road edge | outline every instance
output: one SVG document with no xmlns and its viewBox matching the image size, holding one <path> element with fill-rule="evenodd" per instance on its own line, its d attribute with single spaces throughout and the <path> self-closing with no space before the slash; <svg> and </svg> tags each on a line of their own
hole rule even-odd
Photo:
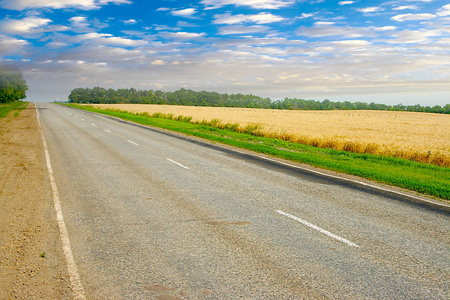
<svg viewBox="0 0 450 300">
<path fill-rule="evenodd" d="M 73 255 L 67 229 L 65 223 L 58 191 L 51 162 L 47 144 L 40 119 L 40 115 L 36 103 L 33 104 L 36 110 L 36 115 L 43 145 L 45 157 L 45 161 L 48 171 L 51 186 L 55 212 L 56 212 L 56 219 L 58 226 L 64 255 L 66 259 L 66 265 L 69 275 L 72 290 L 74 294 L 74 299 L 81 300 L 85 300 L 86 298 L 83 287 Z"/>
</svg>

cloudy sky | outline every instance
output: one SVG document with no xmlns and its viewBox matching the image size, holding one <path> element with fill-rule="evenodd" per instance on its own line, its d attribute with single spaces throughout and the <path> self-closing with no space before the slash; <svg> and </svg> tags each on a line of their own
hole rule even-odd
<svg viewBox="0 0 450 300">
<path fill-rule="evenodd" d="M 292 97 L 320 100 L 327 98 L 333 101 L 356 101 L 398 104 L 444 105 L 450 102 L 450 5 L 448 0 L 348 1 L 313 0 L 93 0 L 0 0 L 0 61 L 16 64 L 23 72 L 29 86 L 27 101 L 66 100 L 71 90 L 78 87 L 157 89 L 172 91 L 182 88 L 232 93 L 249 93 L 273 99 Z"/>
</svg>

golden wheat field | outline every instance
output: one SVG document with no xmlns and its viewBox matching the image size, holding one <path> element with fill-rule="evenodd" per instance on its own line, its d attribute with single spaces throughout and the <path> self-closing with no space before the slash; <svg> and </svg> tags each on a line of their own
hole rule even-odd
<svg viewBox="0 0 450 300">
<path fill-rule="evenodd" d="M 102 108 L 116 109 L 139 113 L 147 112 L 151 115 L 155 113 L 171 114 L 175 117 L 179 116 L 192 117 L 192 122 L 219 120 L 221 125 L 237 123 L 242 131 L 248 125 L 259 125 L 256 134 L 270 137 L 274 137 L 319 147 L 350 151 L 360 153 L 370 153 L 400 157 L 445 166 L 450 166 L 450 115 L 406 112 L 368 111 L 307 111 L 209 107 L 176 106 L 166 105 L 131 104 L 93 105 Z"/>
</svg>

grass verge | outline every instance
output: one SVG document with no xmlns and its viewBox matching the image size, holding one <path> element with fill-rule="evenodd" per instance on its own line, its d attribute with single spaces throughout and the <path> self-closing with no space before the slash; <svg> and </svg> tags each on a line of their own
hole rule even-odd
<svg viewBox="0 0 450 300">
<path fill-rule="evenodd" d="M 0 106 L 0 118 L 2 118 L 6 117 L 9 113 L 13 111 L 17 111 L 14 116 L 17 117 L 19 112 L 24 109 L 26 108 L 29 103 L 27 102 L 17 101 L 13 101 L 15 102 L 5 103 L 1 103 Z"/>
<path fill-rule="evenodd" d="M 277 139 L 255 136 L 250 129 L 246 132 L 237 132 L 231 128 L 219 128 L 210 123 L 191 124 L 189 118 L 168 119 L 160 116 L 153 117 L 146 114 L 137 114 L 115 110 L 106 110 L 85 106 L 70 104 L 68 106 L 116 117 L 141 124 L 162 128 L 245 149 L 269 155 L 334 171 L 345 173 L 388 184 L 404 188 L 441 199 L 450 200 L 450 168 L 442 167 L 398 158 L 369 154 L 361 154 L 314 147 Z"/>
</svg>

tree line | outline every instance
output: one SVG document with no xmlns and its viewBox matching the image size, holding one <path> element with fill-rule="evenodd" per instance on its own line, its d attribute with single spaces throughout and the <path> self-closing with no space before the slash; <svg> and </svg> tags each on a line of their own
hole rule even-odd
<svg viewBox="0 0 450 300">
<path fill-rule="evenodd" d="M 303 110 L 371 110 L 404 111 L 438 113 L 450 114 L 450 103 L 442 107 L 438 105 L 432 107 L 428 106 L 414 105 L 390 105 L 360 102 L 334 102 L 327 99 L 321 101 L 300 99 L 296 98 L 286 98 L 282 100 L 273 100 L 250 94 L 232 94 L 203 91 L 199 92 L 183 88 L 173 92 L 165 92 L 158 90 L 136 90 L 135 88 L 125 89 L 107 89 L 99 87 L 92 88 L 77 88 L 72 90 L 68 98 L 71 103 L 113 104 L 118 103 L 152 104 L 223 107 L 261 108 L 280 109 Z"/>
<path fill-rule="evenodd" d="M 7 65 L 0 65 L 0 103 L 6 103 L 24 99 L 26 96 L 26 92 L 28 89 L 26 82 L 23 78 L 22 72 L 17 68 L 13 66 Z"/>
</svg>

